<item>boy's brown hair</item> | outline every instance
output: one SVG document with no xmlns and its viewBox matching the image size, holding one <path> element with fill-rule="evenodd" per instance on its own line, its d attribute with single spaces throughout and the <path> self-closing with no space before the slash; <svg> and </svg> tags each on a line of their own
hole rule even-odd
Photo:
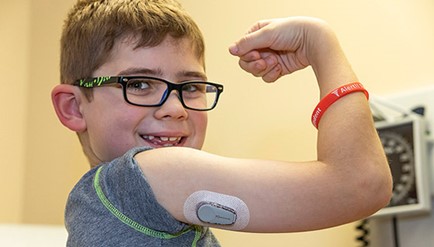
<svg viewBox="0 0 434 247">
<path fill-rule="evenodd" d="M 116 40 L 129 37 L 137 38 L 137 47 L 154 47 L 159 45 L 168 34 L 175 39 L 189 38 L 200 61 L 204 64 L 204 42 L 201 32 L 196 24 L 176 0 L 79 0 L 71 10 L 64 24 L 61 42 L 60 75 L 61 83 L 71 84 L 76 80 L 83 78 L 91 77 L 93 72 L 106 62 L 110 55 Z"/>
</svg>

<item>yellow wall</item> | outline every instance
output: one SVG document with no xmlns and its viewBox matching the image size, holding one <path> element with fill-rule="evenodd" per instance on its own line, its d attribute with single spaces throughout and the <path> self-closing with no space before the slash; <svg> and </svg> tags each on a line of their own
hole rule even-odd
<svg viewBox="0 0 434 247">
<path fill-rule="evenodd" d="M 335 0 L 326 1 L 318 0 L 256 0 L 244 1 L 222 0 L 181 0 L 203 30 L 207 44 L 207 69 L 209 79 L 225 83 L 225 90 L 218 108 L 210 114 L 210 124 L 205 150 L 229 156 L 303 160 L 315 158 L 315 131 L 309 121 L 310 114 L 317 101 L 317 91 L 312 71 L 308 69 L 287 77 L 272 85 L 267 85 L 238 69 L 236 59 L 228 55 L 227 46 L 239 37 L 257 19 L 298 15 L 316 16 L 327 20 L 335 29 L 346 52 L 361 80 L 372 94 L 384 94 L 432 84 L 434 60 L 434 2 L 430 0 L 409 1 L 399 0 L 367 0 L 363 1 Z M 2 119 L 0 123 L 0 194 L 2 198 L 0 205 L 0 222 L 61 224 L 63 220 L 63 209 L 67 195 L 72 187 L 88 167 L 75 134 L 71 133 L 58 122 L 51 107 L 50 90 L 58 81 L 59 38 L 63 19 L 74 0 L 1 0 L 0 5 L 0 61 L 1 83 L 0 112 Z M 216 231 L 224 246 L 245 246 L 247 241 L 249 246 L 287 246 L 289 242 L 294 246 L 354 246 L 354 224 L 311 233 L 268 235 L 256 235 Z"/>
<path fill-rule="evenodd" d="M 24 191 L 23 189 L 25 162 L 25 146 L 26 112 L 28 73 L 28 54 L 30 9 L 28 6 L 28 1 L 20 1 L 8 0 L 0 2 L 0 31 L 2 34 L 0 41 L 0 74 L 2 78 L 0 85 L 2 85 L 0 101 L 0 115 L 2 119 L 0 122 L 0 156 L 2 161 L 0 163 L 0 196 L 2 197 L 0 207 L 0 219 L 3 221 L 20 221 L 22 217 L 21 212 L 23 204 Z"/>
<path fill-rule="evenodd" d="M 51 88 L 59 82 L 58 64 L 59 56 L 59 38 L 62 24 L 67 11 L 74 1 L 40 0 L 1 0 L 0 5 L 0 30 L 2 34 L 0 41 L 0 58 L 1 83 L 3 87 L 0 99 L 0 110 L 2 118 L 0 122 L 0 151 L 1 155 L 0 172 L 0 194 L 2 198 L 0 205 L 0 222 L 15 223 L 40 223 L 61 224 L 63 220 L 63 210 L 67 194 L 77 180 L 88 169 L 75 136 L 60 125 L 52 109 L 50 95 Z"/>
<path fill-rule="evenodd" d="M 88 168 L 87 163 L 82 154 L 75 134 L 70 132 L 59 123 L 52 108 L 50 94 L 53 86 L 59 83 L 59 43 L 61 30 L 66 13 L 74 1 L 42 0 L 32 0 L 31 10 L 29 74 L 27 116 L 28 117 L 26 149 L 26 169 L 24 177 L 25 181 L 24 187 L 25 191 L 23 217 L 24 222 L 34 223 L 38 222 L 49 223 L 61 223 L 63 219 L 63 210 L 67 194 L 78 179 Z"/>
</svg>

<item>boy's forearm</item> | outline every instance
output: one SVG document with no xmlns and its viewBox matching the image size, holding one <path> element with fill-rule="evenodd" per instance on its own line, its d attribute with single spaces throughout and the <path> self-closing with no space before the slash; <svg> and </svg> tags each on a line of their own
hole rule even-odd
<svg viewBox="0 0 434 247">
<path fill-rule="evenodd" d="M 318 160 L 335 167 L 340 170 L 346 170 L 349 177 L 348 181 L 353 183 L 354 189 L 359 189 L 356 193 L 367 193 L 361 197 L 374 198 L 378 206 L 385 205 L 389 202 L 392 183 L 390 173 L 384 152 L 376 131 L 367 98 L 362 92 L 356 92 L 342 97 L 329 107 L 322 117 L 318 127 L 318 143 L 317 148 Z M 311 65 L 317 78 L 320 91 L 320 99 L 324 98 L 328 93 L 342 85 L 359 81 L 346 58 L 334 33 L 330 31 L 323 34 L 323 39 L 316 48 Z"/>
</svg>

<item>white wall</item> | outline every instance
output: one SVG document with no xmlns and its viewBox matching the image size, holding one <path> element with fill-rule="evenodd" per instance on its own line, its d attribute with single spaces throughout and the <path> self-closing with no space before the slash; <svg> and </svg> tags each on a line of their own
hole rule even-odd
<svg viewBox="0 0 434 247">
<path fill-rule="evenodd" d="M 0 224 L 0 246 L 15 247 L 54 247 L 65 246 L 67 238 L 67 233 L 65 228 L 61 226 L 30 225 L 6 224 Z"/>
</svg>

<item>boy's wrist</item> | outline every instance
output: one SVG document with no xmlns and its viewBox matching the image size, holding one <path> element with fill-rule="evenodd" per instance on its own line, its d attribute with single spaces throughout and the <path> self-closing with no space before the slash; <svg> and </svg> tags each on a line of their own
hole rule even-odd
<svg viewBox="0 0 434 247">
<path fill-rule="evenodd" d="M 353 81 L 358 81 L 357 77 L 354 73 L 351 66 L 347 60 L 345 55 L 342 50 L 338 40 L 335 34 L 328 26 L 324 26 L 319 36 L 317 36 L 315 41 L 310 43 L 311 50 L 309 50 L 309 60 L 312 68 L 316 76 L 320 90 L 320 97 L 322 98 L 332 90 Z"/>
</svg>

